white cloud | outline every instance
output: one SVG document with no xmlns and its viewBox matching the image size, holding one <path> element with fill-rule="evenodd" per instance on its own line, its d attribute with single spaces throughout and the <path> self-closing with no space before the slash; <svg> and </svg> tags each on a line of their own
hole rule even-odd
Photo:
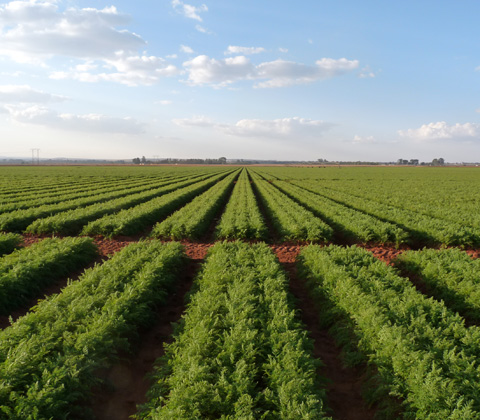
<svg viewBox="0 0 480 420">
<path fill-rule="evenodd" d="M 84 66 L 77 66 L 66 71 L 60 71 L 54 72 L 49 76 L 53 79 L 71 79 L 89 83 L 104 81 L 115 82 L 129 86 L 148 85 L 153 85 L 161 78 L 175 75 L 179 73 L 178 69 L 173 65 L 169 64 L 162 58 L 154 56 L 148 56 L 144 55 L 140 56 L 129 56 L 122 53 L 118 53 L 115 58 L 105 60 L 102 69 L 105 70 L 114 70 L 112 71 L 96 71 L 98 72 L 81 71 L 90 69 L 94 70 L 99 68 L 90 64 L 88 68 L 84 68 Z"/>
<path fill-rule="evenodd" d="M 289 50 L 287 48 L 283 48 L 282 47 L 278 48 L 278 51 L 282 53 L 287 53 Z"/>
<path fill-rule="evenodd" d="M 41 62 L 53 56 L 62 56 L 86 59 L 101 59 L 112 56 L 120 50 L 133 52 L 146 45 L 145 41 L 137 34 L 124 30 L 117 29 L 114 27 L 128 23 L 129 19 L 126 15 L 120 14 L 114 6 L 102 9 L 84 8 L 85 9 L 70 8 L 64 11 L 59 11 L 55 1 L 14 1 L 0 7 L 0 54 L 19 62 Z"/>
<path fill-rule="evenodd" d="M 67 98 L 59 95 L 55 95 L 34 89 L 27 85 L 0 85 L 0 102 L 9 104 L 18 103 L 38 103 L 59 102 L 67 100 Z"/>
<path fill-rule="evenodd" d="M 195 27 L 196 30 L 202 33 L 210 34 L 212 32 L 210 31 L 204 27 L 200 25 L 197 24 Z"/>
<path fill-rule="evenodd" d="M 363 136 L 355 135 L 353 139 L 352 143 L 357 144 L 373 144 L 377 143 L 376 139 L 372 136 Z"/>
<path fill-rule="evenodd" d="M 180 44 L 180 51 L 186 53 L 193 53 L 194 51 L 191 47 L 187 46 L 182 44 L 181 46 Z"/>
<path fill-rule="evenodd" d="M 327 131 L 332 128 L 334 124 L 318 120 L 314 120 L 297 117 L 284 118 L 271 120 L 251 119 L 244 119 L 240 120 L 234 124 L 226 124 L 218 123 L 204 116 L 197 116 L 197 117 L 182 119 L 174 119 L 173 123 L 179 126 L 212 128 L 225 134 L 240 137 L 275 138 L 286 138 L 294 140 L 301 138 L 316 138 L 320 137 Z"/>
<path fill-rule="evenodd" d="M 417 140 L 424 141 L 444 139 L 469 139 L 476 138 L 480 139 L 480 124 L 471 123 L 448 125 L 445 121 L 423 124 L 420 128 L 403 130 L 398 131 L 399 135 L 403 137 L 408 137 Z"/>
<path fill-rule="evenodd" d="M 17 62 L 32 63 L 44 65 L 51 58 L 60 57 L 81 61 L 67 70 L 52 72 L 52 79 L 68 78 L 84 81 L 97 81 L 108 80 L 130 85 L 144 84 L 149 85 L 154 83 L 161 77 L 176 74 L 176 68 L 166 62 L 163 58 L 138 54 L 138 50 L 145 47 L 146 43 L 138 34 L 117 27 L 127 24 L 130 19 L 127 15 L 119 13 L 113 5 L 100 10 L 92 8 L 69 8 L 63 11 L 59 10 L 55 0 L 18 0 L 0 6 L 0 56 L 6 56 Z"/>
<path fill-rule="evenodd" d="M 60 114 L 50 109 L 37 105 L 29 107 L 15 107 L 8 104 L 6 107 L 12 119 L 20 123 L 45 126 L 50 128 L 81 132 L 111 133 L 132 134 L 139 134 L 144 131 L 143 126 L 135 120 L 130 118 L 121 118 L 111 117 L 99 114 L 87 114 L 83 115 L 65 114 Z"/>
<path fill-rule="evenodd" d="M 208 7 L 204 4 L 198 7 L 186 4 L 179 0 L 172 0 L 172 7 L 179 13 L 183 15 L 188 18 L 196 20 L 202 23 L 202 19 L 199 13 L 208 11 Z"/>
<path fill-rule="evenodd" d="M 288 86 L 298 84 L 303 84 L 338 76 L 346 73 L 358 67 L 358 60 L 324 58 L 316 61 L 314 66 L 281 60 L 266 62 L 255 65 L 245 56 L 239 56 L 218 60 L 205 55 L 201 55 L 183 63 L 188 72 L 188 83 L 192 85 L 199 85 L 206 84 L 218 87 L 226 86 L 235 82 L 246 80 L 264 80 L 255 86 L 260 88 Z"/>
<path fill-rule="evenodd" d="M 232 46 L 228 46 L 227 51 L 225 51 L 224 55 L 235 54 L 239 54 L 246 55 L 257 54 L 262 53 L 266 51 L 265 48 L 261 47 L 250 47 Z"/>
<path fill-rule="evenodd" d="M 262 63 L 257 67 L 259 78 L 268 80 L 257 85 L 259 87 L 280 87 L 298 84 L 303 84 L 334 77 L 344 74 L 352 70 L 357 68 L 359 64 L 357 60 L 348 60 L 344 58 L 339 59 L 323 58 L 315 62 L 315 66 L 311 66 L 284 60 L 278 60 L 271 62 Z"/>
<path fill-rule="evenodd" d="M 365 66 L 367 67 L 362 68 L 358 76 L 360 78 L 375 78 L 376 76 L 376 74 L 371 70 L 369 66 Z"/>
</svg>

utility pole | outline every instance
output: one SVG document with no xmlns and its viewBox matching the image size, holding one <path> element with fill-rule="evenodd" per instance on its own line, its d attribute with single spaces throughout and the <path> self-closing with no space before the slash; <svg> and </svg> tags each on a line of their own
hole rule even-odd
<svg viewBox="0 0 480 420">
<path fill-rule="evenodd" d="M 36 162 L 39 166 L 39 153 L 40 149 L 38 148 L 33 148 L 31 149 L 32 153 L 32 164 L 33 166 Z"/>
</svg>

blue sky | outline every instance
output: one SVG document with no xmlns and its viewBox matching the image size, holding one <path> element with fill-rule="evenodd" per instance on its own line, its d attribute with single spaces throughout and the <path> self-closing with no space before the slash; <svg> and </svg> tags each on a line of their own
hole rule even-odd
<svg viewBox="0 0 480 420">
<path fill-rule="evenodd" d="M 31 148 L 39 148 L 41 157 L 97 158 L 128 159 L 138 156 L 192 158 L 216 157 L 291 160 L 356 160 L 389 161 L 417 158 L 424 162 L 443 156 L 447 162 L 480 161 L 480 49 L 478 45 L 480 4 L 475 1 L 317 1 L 290 2 L 266 1 L 185 0 L 151 1 L 33 0 L 0 2 L 0 156 L 29 156 Z"/>
</svg>

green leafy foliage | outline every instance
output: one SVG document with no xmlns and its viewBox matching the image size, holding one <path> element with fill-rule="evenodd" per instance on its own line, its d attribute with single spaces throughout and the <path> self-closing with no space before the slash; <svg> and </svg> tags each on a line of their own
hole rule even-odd
<svg viewBox="0 0 480 420">
<path fill-rule="evenodd" d="M 195 183 L 199 179 L 195 178 L 191 178 L 177 182 L 169 182 L 165 185 L 134 194 L 133 192 L 124 197 L 114 199 L 80 208 L 58 213 L 52 216 L 36 220 L 26 228 L 26 232 L 39 234 L 50 233 L 74 234 L 79 232 L 85 224 L 106 214 L 115 213 L 122 209 L 134 206 L 149 200 Z M 208 177 L 208 174 L 199 178 L 201 179 Z"/>
<path fill-rule="evenodd" d="M 408 242 L 415 244 L 421 243 L 427 245 L 465 245 L 474 246 L 480 244 L 480 230 L 458 223 L 452 221 L 450 222 L 410 210 L 382 203 L 370 198 L 365 198 L 356 196 L 357 192 L 344 192 L 323 188 L 310 182 L 296 181 L 295 183 L 300 186 L 307 189 L 343 204 L 362 211 L 383 220 L 399 225 L 409 232 L 409 238 Z"/>
<path fill-rule="evenodd" d="M 257 204 L 247 173 L 246 169 L 243 169 L 237 181 L 221 219 L 216 228 L 216 237 L 224 239 L 264 239 L 267 235 L 267 228 Z"/>
<path fill-rule="evenodd" d="M 156 224 L 151 232 L 151 236 L 160 238 L 183 239 L 188 238 L 193 239 L 201 237 L 207 230 L 213 220 L 214 216 L 225 202 L 232 189 L 233 182 L 238 175 L 238 169 L 232 173 L 186 205 L 174 213 L 163 221 Z"/>
<path fill-rule="evenodd" d="M 47 238 L 26 248 L 19 249 L 12 253 L 0 259 L 0 314 L 6 315 L 12 310 L 26 303 L 29 299 L 38 295 L 44 287 L 52 283 L 57 279 L 85 266 L 97 256 L 96 247 L 90 238 L 71 238 L 59 239 L 55 238 L 49 239 Z"/>
<path fill-rule="evenodd" d="M 257 174 L 251 172 L 255 187 L 266 211 L 279 235 L 284 240 L 328 241 L 332 237 L 333 233 L 332 228 L 312 213 L 291 199 Z"/>
<path fill-rule="evenodd" d="M 426 285 L 429 292 L 439 299 L 443 299 L 452 310 L 457 311 L 471 320 L 480 321 L 480 260 L 472 260 L 466 252 L 453 248 L 440 250 L 432 249 L 426 249 L 419 251 L 408 251 L 400 255 L 395 261 L 395 266 L 409 273 L 420 276 L 422 283 Z"/>
<path fill-rule="evenodd" d="M 439 419 L 480 419 L 480 401 L 478 397 L 480 390 L 480 329 L 476 327 L 466 328 L 464 321 L 459 315 L 448 310 L 442 302 L 427 298 L 416 290 L 408 280 L 398 276 L 395 270 L 374 258 L 370 253 L 358 247 L 344 248 L 333 246 L 321 249 L 315 245 L 303 249 L 300 255 L 301 271 L 309 280 L 311 292 L 316 296 L 324 296 L 332 304 L 331 317 L 338 332 L 354 336 L 360 350 L 377 368 L 382 381 L 388 387 L 390 395 L 403 399 L 404 418 Z"/>
<path fill-rule="evenodd" d="M 311 345 L 296 318 L 288 297 L 286 278 L 270 249 L 264 244 L 249 245 L 241 242 L 216 243 L 210 251 L 201 273 L 195 283 L 196 292 L 192 296 L 186 313 L 173 343 L 167 347 L 166 355 L 158 369 L 155 386 L 151 389 L 148 402 L 136 418 L 143 419 L 197 419 L 201 418 L 236 419 L 324 419 L 323 404 L 324 393 L 317 387 L 314 361 L 311 355 Z"/>
<path fill-rule="evenodd" d="M 7 254 L 15 250 L 15 248 L 19 245 L 22 240 L 21 236 L 16 234 L 10 233 L 0 233 L 0 256 Z"/>
<path fill-rule="evenodd" d="M 219 175 L 209 176 L 206 179 L 183 188 L 179 188 L 169 193 L 148 201 L 132 208 L 123 210 L 117 213 L 103 217 L 86 225 L 82 232 L 83 234 L 92 235 L 98 234 L 110 237 L 122 234 L 126 235 L 138 233 L 157 222 L 158 220 L 166 217 L 183 205 L 184 205 L 216 183 L 227 175 L 227 173 L 223 173 Z"/>
<path fill-rule="evenodd" d="M 184 258 L 183 249 L 179 243 L 162 244 L 156 241 L 134 243 L 126 247 L 111 259 L 86 271 L 79 280 L 68 285 L 60 294 L 51 296 L 37 305 L 34 310 L 18 320 L 11 326 L 0 332 L 0 407 L 2 419 L 17 420 L 83 418 L 86 410 L 76 405 L 89 396 L 92 385 L 98 383 L 95 371 L 112 363 L 118 350 L 129 351 L 129 339 L 135 337 L 138 327 L 148 322 L 152 314 L 153 306 L 163 303 L 166 299 L 168 287 L 173 283 Z"/>
<path fill-rule="evenodd" d="M 287 182 L 283 181 L 275 181 L 274 184 L 302 205 L 323 219 L 327 220 L 332 225 L 346 236 L 358 241 L 373 241 L 383 243 L 392 243 L 399 244 L 405 242 L 408 236 L 407 232 L 398 226 L 391 223 L 381 221 L 377 218 L 340 204 L 325 197 L 318 195 Z"/>
</svg>

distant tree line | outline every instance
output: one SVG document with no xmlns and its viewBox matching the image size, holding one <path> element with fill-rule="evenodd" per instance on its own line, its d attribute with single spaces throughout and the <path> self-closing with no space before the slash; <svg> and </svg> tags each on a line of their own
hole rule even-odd
<svg viewBox="0 0 480 420">
<path fill-rule="evenodd" d="M 417 166 L 415 165 L 428 166 L 442 166 L 445 164 L 445 160 L 442 158 L 434 158 L 431 163 L 421 162 L 420 161 L 420 164 L 418 159 L 409 159 L 411 160 L 399 159 L 396 161 L 397 165 L 410 165 Z"/>
<path fill-rule="evenodd" d="M 203 159 L 181 159 L 169 158 L 163 159 L 147 160 L 143 155 L 141 159 L 137 157 L 131 160 L 133 163 L 138 165 L 143 164 L 143 165 L 148 164 L 208 164 L 227 164 L 227 157 L 221 157 L 217 159 L 209 159 L 211 158 Z"/>
</svg>

